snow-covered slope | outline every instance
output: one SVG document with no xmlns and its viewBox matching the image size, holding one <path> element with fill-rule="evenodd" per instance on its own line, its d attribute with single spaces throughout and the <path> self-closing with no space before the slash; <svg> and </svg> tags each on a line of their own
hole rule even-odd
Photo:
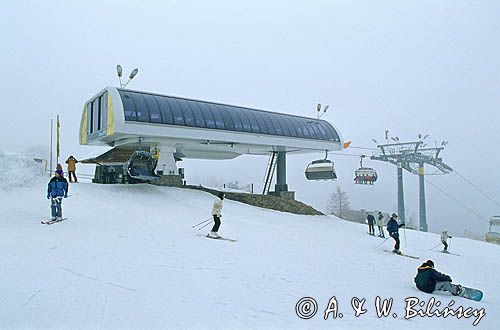
<svg viewBox="0 0 500 330">
<path fill-rule="evenodd" d="M 208 230 L 197 231 L 191 226 L 209 217 L 214 196 L 199 191 L 146 185 L 98 185 L 87 183 L 71 184 L 69 198 L 64 200 L 63 211 L 68 220 L 51 226 L 41 225 L 40 220 L 49 218 L 49 201 L 45 198 L 47 179 L 37 175 L 18 187 L 9 182 L 9 190 L 0 189 L 0 261 L 0 329 L 356 329 L 470 329 L 476 318 L 415 317 L 405 321 L 405 298 L 416 297 L 427 303 L 432 296 L 441 302 L 440 311 L 452 301 L 454 297 L 444 294 L 430 295 L 417 291 L 413 284 L 416 268 L 428 258 L 433 258 L 438 270 L 450 274 L 455 281 L 485 291 L 484 301 L 478 302 L 457 298 L 452 308 L 463 306 L 487 311 L 478 326 L 483 329 L 497 329 L 500 320 L 498 274 L 500 270 L 500 246 L 453 237 L 451 250 L 462 256 L 446 255 L 428 250 L 439 242 L 439 235 L 406 231 L 406 243 L 402 232 L 402 249 L 409 254 L 421 256 L 419 261 L 383 252 L 394 244 L 390 241 L 376 249 L 382 240 L 365 234 L 367 227 L 324 216 L 301 216 L 256 208 L 228 200 L 224 204 L 221 235 L 239 240 L 234 242 L 212 240 L 198 235 Z M 311 319 L 301 319 L 296 314 L 296 303 L 303 297 L 313 297 L 318 303 L 318 313 Z M 375 311 L 375 298 L 394 298 L 391 316 L 378 318 Z M 325 309 L 334 295 L 343 317 L 323 319 Z M 366 299 L 364 316 L 355 317 L 351 302 L 352 297 Z M 4 166 L 12 160 L 3 160 L 0 169 L 3 181 L 14 176 L 4 172 L 17 172 L 21 166 Z"/>
</svg>

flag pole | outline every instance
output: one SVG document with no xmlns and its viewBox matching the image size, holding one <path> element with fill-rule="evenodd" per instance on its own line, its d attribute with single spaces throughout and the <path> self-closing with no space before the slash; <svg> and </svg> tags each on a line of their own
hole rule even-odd
<svg viewBox="0 0 500 330">
<path fill-rule="evenodd" d="M 57 138 L 57 147 L 56 151 L 57 151 L 56 155 L 57 164 L 59 164 L 60 158 L 60 124 L 59 115 L 57 115 L 57 122 L 56 126 Z"/>
<path fill-rule="evenodd" d="M 53 169 L 52 168 L 53 163 L 52 159 L 53 149 L 53 120 L 51 117 L 50 135 L 50 155 L 49 176 L 53 175 L 52 174 Z"/>
</svg>

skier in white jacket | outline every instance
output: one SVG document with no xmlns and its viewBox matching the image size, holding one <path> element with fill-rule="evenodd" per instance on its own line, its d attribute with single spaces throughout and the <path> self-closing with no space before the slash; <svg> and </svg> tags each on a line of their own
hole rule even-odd
<svg viewBox="0 0 500 330">
<path fill-rule="evenodd" d="M 377 215 L 377 219 L 376 223 L 378 227 L 379 231 L 379 237 L 384 238 L 385 238 L 384 229 L 383 231 L 384 221 L 384 214 L 383 216 L 382 212 L 378 211 L 376 217 Z"/>
<path fill-rule="evenodd" d="M 212 215 L 214 219 L 214 225 L 211 231 L 208 235 L 209 237 L 214 238 L 220 238 L 219 234 L 218 236 L 218 231 L 221 224 L 220 218 L 222 217 L 221 211 L 223 206 L 224 192 L 219 192 L 218 196 L 214 202 L 212 209 Z"/>
<path fill-rule="evenodd" d="M 441 242 L 444 246 L 444 250 L 442 252 L 448 253 L 446 252 L 448 252 L 447 248 L 448 249 L 447 239 L 450 238 L 452 238 L 452 236 L 448 235 L 448 233 L 447 229 L 443 229 L 441 235 Z"/>
</svg>

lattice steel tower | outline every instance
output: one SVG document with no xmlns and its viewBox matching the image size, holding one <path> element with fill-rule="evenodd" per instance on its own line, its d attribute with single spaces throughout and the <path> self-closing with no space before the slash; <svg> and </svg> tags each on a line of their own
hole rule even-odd
<svg viewBox="0 0 500 330">
<path fill-rule="evenodd" d="M 446 165 L 439 156 L 447 142 L 443 141 L 440 147 L 430 148 L 425 148 L 425 144 L 422 140 L 415 142 L 399 142 L 399 138 L 390 138 L 396 143 L 389 143 L 381 145 L 377 143 L 377 147 L 381 150 L 378 155 L 371 156 L 371 159 L 390 163 L 397 166 L 398 190 L 398 216 L 405 223 L 405 213 L 403 187 L 403 168 L 411 173 L 419 175 L 419 213 L 420 223 L 419 227 L 420 231 L 428 231 L 426 216 L 425 187 L 424 180 L 424 164 L 428 164 L 438 169 L 431 175 L 438 174 L 447 174 L 453 170 L 450 166 Z M 387 132 L 386 130 L 386 141 L 388 141 Z"/>
</svg>

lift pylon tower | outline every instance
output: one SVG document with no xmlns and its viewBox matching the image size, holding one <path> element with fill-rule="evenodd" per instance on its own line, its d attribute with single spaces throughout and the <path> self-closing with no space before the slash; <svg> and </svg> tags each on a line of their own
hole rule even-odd
<svg viewBox="0 0 500 330">
<path fill-rule="evenodd" d="M 426 218 L 425 187 L 424 180 L 424 164 L 431 165 L 438 170 L 431 174 L 447 174 L 453 170 L 450 166 L 446 165 L 439 156 L 440 153 L 444 148 L 445 143 L 443 142 L 440 147 L 430 148 L 424 148 L 423 141 L 409 142 L 400 142 L 396 137 L 396 143 L 390 143 L 376 146 L 381 150 L 378 155 L 371 156 L 371 159 L 390 163 L 397 166 L 398 190 L 398 217 L 405 223 L 405 213 L 403 187 L 403 169 L 411 173 L 419 176 L 419 214 L 420 222 L 419 229 L 426 232 L 428 229 Z"/>
</svg>

